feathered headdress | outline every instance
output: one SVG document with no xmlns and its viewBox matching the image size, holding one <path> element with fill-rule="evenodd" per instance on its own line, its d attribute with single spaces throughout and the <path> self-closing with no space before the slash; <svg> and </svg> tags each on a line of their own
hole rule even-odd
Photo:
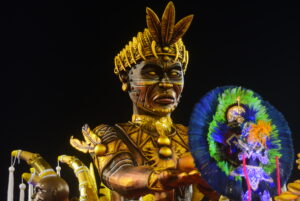
<svg viewBox="0 0 300 201">
<path fill-rule="evenodd" d="M 177 23 L 175 25 L 175 8 L 173 2 L 169 2 L 165 9 L 161 21 L 158 17 L 154 11 L 149 8 L 146 8 L 146 20 L 148 28 L 145 29 L 144 32 L 139 32 L 125 47 L 115 58 L 115 67 L 114 71 L 117 76 L 122 72 L 129 70 L 132 66 L 136 64 L 142 60 L 147 60 L 147 58 L 152 57 L 157 58 L 162 55 L 164 60 L 169 60 L 171 56 L 175 61 L 179 61 L 183 64 L 183 68 L 185 72 L 189 59 L 188 52 L 185 47 L 181 39 L 188 29 L 190 25 L 193 18 L 193 15 L 186 16 Z"/>
</svg>

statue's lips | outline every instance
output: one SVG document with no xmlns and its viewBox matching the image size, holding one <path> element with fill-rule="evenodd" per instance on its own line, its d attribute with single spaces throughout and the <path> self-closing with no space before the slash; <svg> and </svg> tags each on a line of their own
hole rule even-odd
<svg viewBox="0 0 300 201">
<path fill-rule="evenodd" d="M 169 95 L 159 95 L 161 96 L 157 96 L 154 98 L 154 102 L 160 104 L 166 105 L 169 104 L 173 104 L 175 102 L 175 98 L 173 96 Z"/>
</svg>

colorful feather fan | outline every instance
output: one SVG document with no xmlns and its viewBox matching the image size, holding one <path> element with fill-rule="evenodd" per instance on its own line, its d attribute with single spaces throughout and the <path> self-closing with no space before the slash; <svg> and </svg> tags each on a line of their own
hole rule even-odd
<svg viewBox="0 0 300 201">
<path fill-rule="evenodd" d="M 205 95 L 196 105 L 190 120 L 189 129 L 189 145 L 194 158 L 196 165 L 202 176 L 217 192 L 233 200 L 241 200 L 245 201 L 256 200 L 269 201 L 270 198 L 280 193 L 280 189 L 287 181 L 291 173 L 294 155 L 291 134 L 288 124 L 281 113 L 275 109 L 272 105 L 262 99 L 260 95 L 251 90 L 240 87 L 233 86 L 217 87 Z"/>
</svg>

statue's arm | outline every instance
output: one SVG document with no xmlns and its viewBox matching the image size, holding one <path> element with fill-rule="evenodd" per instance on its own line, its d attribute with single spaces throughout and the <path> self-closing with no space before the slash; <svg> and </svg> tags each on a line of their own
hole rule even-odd
<svg viewBox="0 0 300 201">
<path fill-rule="evenodd" d="M 102 181 L 106 186 L 112 190 L 116 191 L 120 194 L 126 197 L 138 197 L 149 193 L 153 191 L 149 187 L 149 179 L 152 173 L 152 169 L 147 166 L 135 166 L 134 161 L 129 153 L 123 152 L 118 153 L 105 164 L 107 165 L 104 166 L 100 176 Z"/>
</svg>

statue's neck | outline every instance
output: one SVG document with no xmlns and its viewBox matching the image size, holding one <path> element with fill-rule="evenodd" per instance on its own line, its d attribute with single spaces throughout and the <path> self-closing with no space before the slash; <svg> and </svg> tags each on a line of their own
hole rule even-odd
<svg viewBox="0 0 300 201">
<path fill-rule="evenodd" d="M 172 132 L 172 128 L 173 124 L 171 117 L 169 115 L 167 116 L 154 116 L 148 115 L 142 114 L 144 115 L 138 114 L 133 114 L 132 118 L 132 122 L 136 124 L 138 124 L 147 130 L 156 132 L 160 135 L 168 135 Z"/>
</svg>

